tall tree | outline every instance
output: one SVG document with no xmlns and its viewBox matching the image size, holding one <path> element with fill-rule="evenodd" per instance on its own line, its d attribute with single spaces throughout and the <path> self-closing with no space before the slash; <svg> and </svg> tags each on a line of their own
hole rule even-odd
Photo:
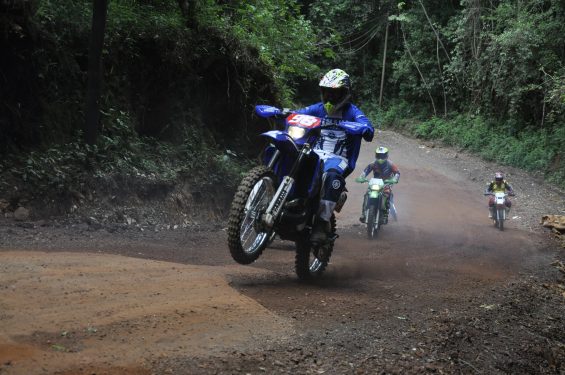
<svg viewBox="0 0 565 375">
<path fill-rule="evenodd" d="M 98 136 L 100 115 L 99 104 L 102 77 L 101 60 L 104 38 L 107 13 L 107 0 L 93 0 L 93 11 L 92 24 L 89 47 L 88 80 L 86 107 L 85 136 L 85 140 L 87 144 L 95 144 Z"/>
</svg>

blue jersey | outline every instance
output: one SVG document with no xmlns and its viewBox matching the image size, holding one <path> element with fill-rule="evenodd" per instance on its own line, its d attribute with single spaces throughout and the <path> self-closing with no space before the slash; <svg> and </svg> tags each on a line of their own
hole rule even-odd
<svg viewBox="0 0 565 375">
<path fill-rule="evenodd" d="M 361 136 L 349 134 L 343 129 L 337 127 L 333 128 L 323 128 L 318 143 L 314 145 L 314 149 L 318 154 L 342 158 L 347 165 L 346 176 L 354 170 L 359 153 L 361 144 Z M 339 112 L 331 116 L 328 115 L 322 103 L 320 102 L 296 111 L 298 113 L 324 118 L 338 119 L 348 121 L 360 123 L 365 125 L 367 129 L 362 136 L 366 141 L 370 142 L 374 135 L 374 130 L 370 121 L 360 109 L 351 103 L 346 104 Z"/>
</svg>

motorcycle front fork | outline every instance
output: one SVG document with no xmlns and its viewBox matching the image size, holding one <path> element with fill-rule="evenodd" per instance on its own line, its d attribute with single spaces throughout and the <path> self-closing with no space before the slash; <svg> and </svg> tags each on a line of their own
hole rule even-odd
<svg viewBox="0 0 565 375">
<path fill-rule="evenodd" d="M 490 218 L 495 219 L 497 214 L 497 210 L 496 206 L 492 206 L 490 207 L 489 208 Z M 504 209 L 505 210 L 503 219 L 505 220 L 508 216 L 510 209 L 509 207 L 505 206 Z"/>
<path fill-rule="evenodd" d="M 368 195 L 369 194 L 365 194 L 364 197 L 363 205 L 362 206 L 362 215 L 363 217 L 367 209 Z M 385 195 L 384 194 L 382 198 L 383 204 L 385 209 L 388 208 L 387 205 L 388 201 Z"/>
</svg>

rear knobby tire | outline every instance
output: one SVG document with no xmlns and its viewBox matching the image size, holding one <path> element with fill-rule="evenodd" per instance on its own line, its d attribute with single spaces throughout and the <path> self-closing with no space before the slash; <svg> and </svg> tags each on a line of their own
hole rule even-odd
<svg viewBox="0 0 565 375">
<path fill-rule="evenodd" d="M 242 180 L 233 199 L 229 215 L 228 224 L 228 244 L 231 256 L 237 262 L 241 264 L 249 264 L 258 259 L 269 240 L 271 232 L 261 227 L 260 219 L 261 215 L 266 209 L 276 190 L 276 177 L 270 169 L 264 166 L 258 166 L 249 171 Z M 263 184 L 270 184 L 267 194 L 261 195 L 256 193 L 257 197 L 264 197 L 258 203 L 254 200 L 249 202 L 250 195 L 256 186 L 263 187 Z M 250 245 L 246 238 L 248 232 L 250 236 L 251 241 Z M 253 206 L 251 211 L 249 208 L 250 203 Z"/>
<path fill-rule="evenodd" d="M 320 277 L 326 269 L 333 251 L 334 243 L 333 241 L 325 245 L 325 249 L 320 249 L 319 252 L 323 251 L 323 259 L 317 258 L 314 253 L 314 249 L 311 244 L 307 237 L 295 242 L 296 247 L 295 266 L 295 270 L 297 275 L 300 280 L 312 280 Z M 335 215 L 332 215 L 330 222 L 331 228 L 331 236 L 335 235 L 336 229 L 336 220 Z"/>
</svg>

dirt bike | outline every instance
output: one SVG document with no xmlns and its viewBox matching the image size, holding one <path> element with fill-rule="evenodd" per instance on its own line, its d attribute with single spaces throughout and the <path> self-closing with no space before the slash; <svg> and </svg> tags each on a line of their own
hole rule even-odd
<svg viewBox="0 0 565 375">
<path fill-rule="evenodd" d="M 490 195 L 494 196 L 494 206 L 488 209 L 491 210 L 493 222 L 494 226 L 498 228 L 500 231 L 504 231 L 504 222 L 507 218 L 507 207 L 505 204 L 508 195 L 504 192 L 496 192 L 494 193 L 485 193 L 485 195 Z"/>
<path fill-rule="evenodd" d="M 374 239 L 382 225 L 388 224 L 388 210 L 385 204 L 386 199 L 384 196 L 384 192 L 385 186 L 395 184 L 396 180 L 385 180 L 378 178 L 371 178 L 370 180 L 360 177 L 355 182 L 363 183 L 368 182 L 368 189 L 366 195 L 367 199 L 365 207 L 365 214 L 367 230 L 367 235 L 369 239 Z M 396 219 L 396 211 L 392 205 L 391 205 L 393 217 Z"/>
<path fill-rule="evenodd" d="M 252 169 L 243 177 L 232 202 L 228 223 L 228 244 L 232 259 L 241 264 L 249 264 L 257 260 L 275 233 L 280 239 L 294 241 L 296 249 L 295 262 L 295 271 L 300 279 L 309 279 L 319 277 L 327 267 L 337 237 L 335 215 L 330 219 L 331 233 L 326 243 L 316 243 L 309 240 L 320 202 L 322 181 L 323 162 L 313 148 L 320 136 L 322 127 L 343 128 L 350 134 L 362 136 L 366 128 L 360 123 L 337 120 L 330 120 L 302 114 L 290 113 L 271 106 L 259 105 L 254 110 L 260 117 L 277 119 L 285 122 L 284 130 L 273 130 L 262 134 L 270 143 L 263 153 L 263 164 Z M 343 193 L 335 209 L 339 212 L 347 196 Z"/>
</svg>

